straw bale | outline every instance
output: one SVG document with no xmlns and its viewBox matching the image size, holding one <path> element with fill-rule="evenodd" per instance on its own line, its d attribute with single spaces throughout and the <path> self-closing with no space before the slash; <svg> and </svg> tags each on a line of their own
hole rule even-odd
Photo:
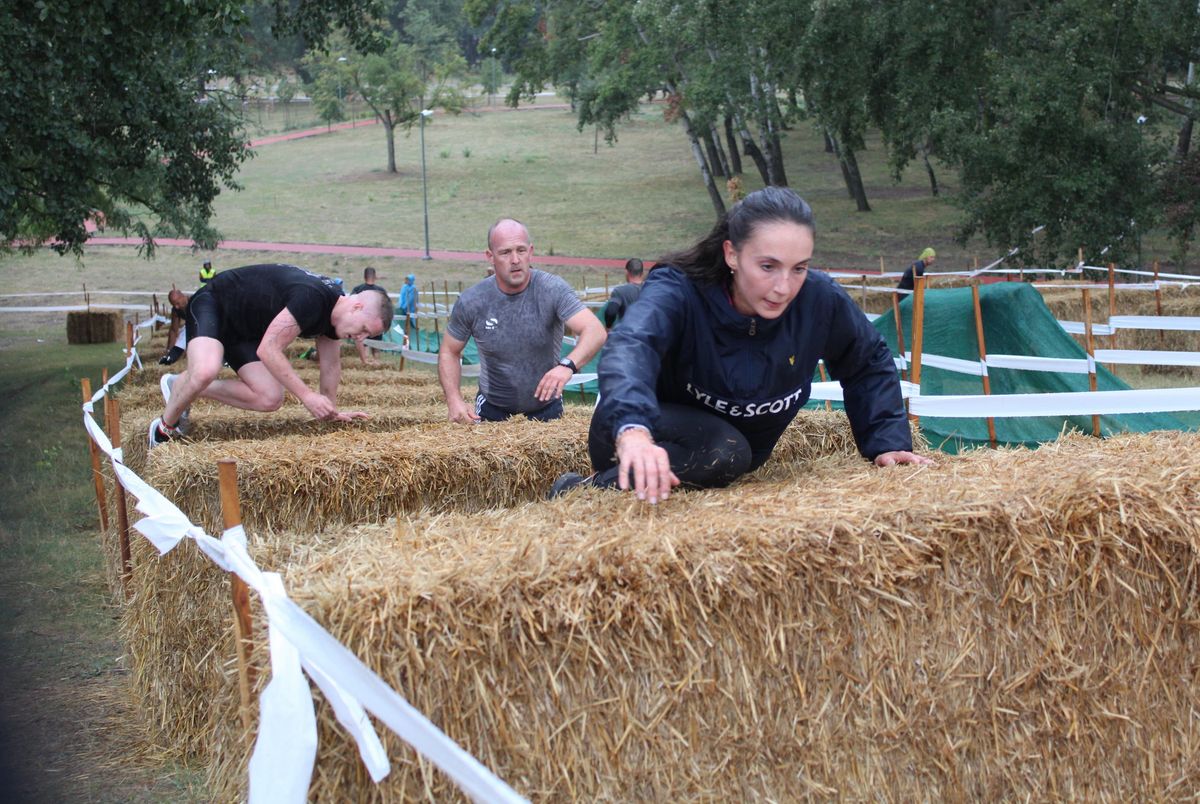
<svg viewBox="0 0 1200 804">
<path fill-rule="evenodd" d="M 124 321 L 118 312 L 96 311 L 68 311 L 66 320 L 67 340 L 69 344 L 111 343 L 124 337 Z"/>
<path fill-rule="evenodd" d="M 849 458 L 821 462 L 803 479 L 678 494 L 655 508 L 609 491 L 589 490 L 499 513 L 403 516 L 392 533 L 378 527 L 333 534 L 317 547 L 296 543 L 284 576 L 294 599 L 461 745 L 532 800 L 793 800 L 815 796 L 858 800 L 1183 798 L 1200 785 L 1195 556 L 1200 547 L 1200 452 L 1195 435 L 1167 433 L 1092 440 L 1073 436 L 1037 450 L 978 451 L 940 459 L 936 467 L 879 470 Z M 452 784 L 385 733 L 394 773 L 377 789 L 368 782 L 354 751 L 322 703 L 320 755 L 310 798 L 315 801 L 459 800 Z M 244 797 L 246 743 L 236 723 L 236 690 L 227 678 L 213 708 L 226 714 L 214 731 L 210 783 L 221 800 Z"/>
<path fill-rule="evenodd" d="M 289 398 L 289 403 L 277 411 L 269 413 L 241 410 L 205 400 L 193 407 L 190 428 L 181 448 L 186 449 L 188 444 L 211 443 L 214 449 L 221 449 L 219 443 L 244 440 L 265 441 L 278 437 L 291 436 L 313 438 L 340 432 L 371 433 L 394 433 L 410 426 L 443 422 L 447 419 L 445 404 L 390 405 L 383 399 L 374 398 L 372 404 L 360 407 L 371 417 L 346 423 L 315 420 L 305 407 Z M 136 409 L 122 412 L 122 443 L 125 463 L 136 472 L 141 472 L 146 464 L 148 448 L 147 431 L 150 421 L 162 412 L 161 395 L 154 410 Z M 351 409 L 351 403 L 343 402 L 339 396 L 343 409 Z"/>
<path fill-rule="evenodd" d="M 237 686 L 230 580 L 187 539 L 166 556 L 160 556 L 148 541 L 139 537 L 133 543 L 132 597 L 122 609 L 121 631 L 128 650 L 133 693 L 151 744 L 166 755 L 176 757 L 197 757 L 209 752 L 218 725 L 215 721 L 215 693 L 225 685 Z M 285 540 L 259 531 L 248 536 L 248 549 L 257 564 L 266 568 L 287 565 L 293 552 L 303 545 L 317 551 L 321 537 L 316 534 L 289 534 Z M 253 622 L 260 623 L 263 617 L 256 595 L 251 597 Z"/>
<path fill-rule="evenodd" d="M 294 435 L 271 439 L 169 444 L 154 450 L 146 467 L 146 479 L 186 510 L 214 510 L 216 459 L 234 457 L 243 468 L 242 499 L 244 520 L 258 527 L 318 529 L 348 523 L 380 521 L 403 511 L 474 511 L 511 506 L 543 497 L 558 474 L 569 471 L 590 472 L 586 445 L 591 409 L 568 405 L 563 419 L 545 424 L 518 419 L 473 427 L 445 423 L 414 425 L 383 433 L 369 433 L 349 426 L 337 432 L 319 436 Z M 852 455 L 856 453 L 848 422 L 841 412 L 803 411 L 788 429 L 762 476 L 787 476 L 817 457 L 833 454 Z"/>
<path fill-rule="evenodd" d="M 436 378 L 429 379 L 408 377 L 395 373 L 385 380 L 390 375 L 380 374 L 381 381 L 373 381 L 351 376 L 339 384 L 337 398 L 340 407 L 351 408 L 355 406 L 380 407 L 400 407 L 423 406 L 445 402 Z M 121 401 L 123 412 L 136 410 L 152 414 L 151 418 L 162 411 L 163 401 L 157 378 L 152 382 L 141 382 L 121 388 L 117 396 Z M 192 405 L 193 414 L 199 416 L 202 412 L 216 410 L 227 406 L 201 398 Z M 290 394 L 285 394 L 286 404 L 299 404 Z M 233 379 L 233 373 L 226 370 L 220 377 Z M 466 388 L 468 399 L 474 393 Z M 315 377 L 310 380 L 315 387 Z"/>
</svg>

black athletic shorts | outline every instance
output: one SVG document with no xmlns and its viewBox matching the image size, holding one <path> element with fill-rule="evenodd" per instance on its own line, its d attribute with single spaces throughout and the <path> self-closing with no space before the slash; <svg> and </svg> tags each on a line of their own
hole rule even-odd
<svg viewBox="0 0 1200 804">
<path fill-rule="evenodd" d="M 249 342 L 237 340 L 224 331 L 221 324 L 220 306 L 217 297 L 205 287 L 194 294 L 187 308 L 186 329 L 187 339 L 189 343 L 196 337 L 207 337 L 216 339 L 221 342 L 224 348 L 224 361 L 236 371 L 246 364 L 260 361 L 257 352 L 259 342 Z"/>
</svg>

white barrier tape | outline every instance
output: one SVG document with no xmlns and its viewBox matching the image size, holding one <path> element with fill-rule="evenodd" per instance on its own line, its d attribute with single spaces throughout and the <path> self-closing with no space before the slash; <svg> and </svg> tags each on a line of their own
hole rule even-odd
<svg viewBox="0 0 1200 804">
<path fill-rule="evenodd" d="M 364 707 L 454 780 L 465 793 L 478 801 L 519 802 L 525 801 L 469 754 L 462 749 L 385 683 L 288 597 L 268 597 L 263 600 L 270 622 L 277 627 L 298 650 L 305 664 L 317 666 L 325 677 L 335 678 L 344 692 L 362 703 Z"/>
<path fill-rule="evenodd" d="M 921 367 L 932 367 L 963 374 L 982 376 L 982 372 L 979 362 L 954 358 L 928 353 L 923 353 L 920 358 Z M 911 352 L 905 355 L 911 360 Z"/>
<path fill-rule="evenodd" d="M 136 329 L 139 329 L 151 327 L 157 323 L 169 324 L 171 320 L 155 313 L 155 315 L 143 321 L 136 325 Z"/>
<path fill-rule="evenodd" d="M 1168 279 L 1183 280 L 1185 284 L 1194 284 L 1200 281 L 1200 277 L 1189 275 L 1160 272 L 1156 274 L 1152 271 L 1129 269 L 1115 268 L 1113 273 L 1120 273 L 1144 276 L 1155 276 L 1161 279 L 1164 278 Z M 1100 266 L 1082 265 L 1082 269 L 1104 272 L 1107 273 L 1108 268 Z"/>
<path fill-rule="evenodd" d="M 1192 316 L 1111 316 L 1109 320 L 1109 325 L 1116 329 L 1159 330 L 1180 331 L 1200 331 L 1200 317 Z"/>
<path fill-rule="evenodd" d="M 0 313 L 33 313 L 56 312 L 75 312 L 93 310 L 116 311 L 147 311 L 151 309 L 149 305 L 135 304 L 93 304 L 89 305 L 39 306 L 17 307 L 0 307 Z"/>
<path fill-rule="evenodd" d="M 1063 330 L 1071 334 L 1082 335 L 1086 334 L 1086 327 L 1084 322 L 1064 320 L 1060 320 L 1059 323 Z M 1106 324 L 1092 324 L 1092 333 L 1096 336 L 1105 336 L 1112 335 L 1115 331 L 1112 327 Z"/>
<path fill-rule="evenodd" d="M 893 357 L 893 362 L 898 370 L 907 370 L 910 364 L 908 355 L 912 353 L 907 353 L 904 355 L 898 355 Z"/>
<path fill-rule="evenodd" d="M 842 385 L 837 381 L 818 381 L 811 384 L 810 401 L 829 401 L 844 402 Z M 902 393 L 902 397 L 906 399 L 919 396 L 920 392 L 919 386 L 907 381 L 901 381 L 900 384 Z"/>
<path fill-rule="evenodd" d="M 480 801 L 520 802 L 525 800 L 433 725 L 302 610 L 256 566 L 246 550 L 244 532 L 240 526 L 227 530 L 220 541 L 206 534 L 166 498 L 121 463 L 119 449 L 114 449 L 92 416 L 95 402 L 126 374 L 137 357 L 136 350 L 128 357 L 126 366 L 83 406 L 85 428 L 113 461 L 112 466 L 126 489 L 138 499 L 137 509 L 147 515 L 134 525 L 164 554 L 188 536 L 223 570 L 235 572 L 261 595 L 272 640 L 272 686 L 277 678 L 283 679 L 271 701 L 263 700 L 260 733 L 265 741 L 256 746 L 251 773 L 251 800 L 256 804 L 261 801 L 304 801 L 311 780 L 312 766 L 304 757 L 309 755 L 307 728 L 294 717 L 305 718 L 300 702 L 301 690 L 309 708 L 312 696 L 305 683 L 296 684 L 288 645 L 333 705 L 339 719 L 355 739 L 372 778 L 379 782 L 391 770 L 380 741 L 366 716 L 363 705 L 442 770 L 469 795 Z M 299 735 L 300 745 L 290 744 Z"/>
<path fill-rule="evenodd" d="M 873 322 L 880 318 L 882 314 L 863 313 L 869 321 Z"/>
<path fill-rule="evenodd" d="M 1031 285 L 1037 289 L 1080 290 L 1084 289 L 1101 291 L 1108 290 L 1110 286 L 1106 283 L 1048 283 L 1036 282 Z M 1114 290 L 1147 291 L 1158 290 L 1160 286 L 1156 283 L 1116 283 L 1111 286 Z"/>
<path fill-rule="evenodd" d="M 1200 388 L 1165 389 L 1054 393 L 1046 394 L 1012 394 L 988 396 L 921 396 L 910 401 L 910 413 L 925 417 L 982 418 L 1135 414 L 1200 410 Z"/>
<path fill-rule="evenodd" d="M 271 679 L 260 697 L 260 724 L 254 750 L 249 763 L 249 803 L 256 804 L 271 802 L 302 804 L 306 801 L 317 750 L 317 727 L 311 692 L 303 674 L 299 653 L 275 624 L 268 621 Z M 280 578 L 277 573 L 264 573 L 263 595 L 277 598 L 286 596 Z"/>
<path fill-rule="evenodd" d="M 1095 374 L 1097 370 L 1096 367 L 1096 361 L 1093 355 L 1088 355 L 1087 360 L 1087 369 L 1089 374 Z"/>
<path fill-rule="evenodd" d="M 1088 361 L 1083 358 L 1057 358 L 999 354 L 989 354 L 986 360 L 988 367 L 997 368 L 1072 374 L 1089 374 Z"/>
<path fill-rule="evenodd" d="M 1114 350 L 1103 349 L 1095 351 L 1096 361 L 1105 363 L 1139 365 L 1196 366 L 1200 366 L 1200 352 L 1184 352 L 1145 350 Z"/>
</svg>

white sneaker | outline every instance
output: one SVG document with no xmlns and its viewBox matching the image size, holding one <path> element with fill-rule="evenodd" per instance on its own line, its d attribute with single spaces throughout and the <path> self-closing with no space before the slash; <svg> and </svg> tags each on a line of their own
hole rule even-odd
<svg viewBox="0 0 1200 804">
<path fill-rule="evenodd" d="M 180 375 L 168 373 L 161 376 L 160 381 L 160 389 L 164 398 L 164 402 L 169 403 L 173 390 L 173 386 Z M 179 424 L 177 429 L 186 430 L 190 424 L 190 408 L 185 410 L 181 413 Z"/>
<path fill-rule="evenodd" d="M 157 417 L 151 423 L 148 432 L 148 449 L 152 450 L 156 447 L 166 443 L 183 434 L 181 428 L 175 426 L 174 428 L 163 425 L 161 417 Z"/>
</svg>

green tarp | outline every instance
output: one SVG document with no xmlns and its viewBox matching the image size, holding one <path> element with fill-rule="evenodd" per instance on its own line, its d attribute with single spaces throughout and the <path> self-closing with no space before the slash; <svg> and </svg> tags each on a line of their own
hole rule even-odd
<svg viewBox="0 0 1200 804">
<path fill-rule="evenodd" d="M 1037 290 L 1026 283 L 1008 282 L 980 286 L 980 305 L 987 353 L 1060 358 L 1086 359 L 1086 351 L 1055 319 Z M 979 353 L 971 291 L 969 287 L 925 291 L 923 352 L 978 363 Z M 992 395 L 1089 391 L 1088 375 L 998 368 L 988 368 Z M 1034 446 L 1054 440 L 1066 429 L 1092 433 L 1092 416 L 993 419 L 999 444 Z M 922 417 L 919 425 L 931 444 L 948 452 L 989 444 L 986 419 Z M 1200 429 L 1200 413 L 1138 414 L 1100 417 L 1102 436 L 1125 432 Z M 920 379 L 922 396 L 983 394 L 982 378 L 922 365 Z M 894 353 L 898 353 L 896 323 L 891 311 L 873 322 Z M 1128 390 L 1129 386 L 1102 366 L 1097 366 L 1097 390 Z M 906 348 L 912 350 L 911 295 L 899 304 Z"/>
</svg>

